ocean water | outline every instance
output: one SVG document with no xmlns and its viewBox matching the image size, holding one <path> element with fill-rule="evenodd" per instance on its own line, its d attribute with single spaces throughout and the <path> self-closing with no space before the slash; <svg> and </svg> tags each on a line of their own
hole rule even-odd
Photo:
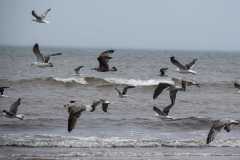
<svg viewBox="0 0 240 160">
<path fill-rule="evenodd" d="M 18 111 L 26 116 L 24 120 L 10 119 L 0 116 L 0 159 L 170 159 L 216 159 L 221 160 L 240 159 L 240 130 L 237 126 L 229 133 L 223 132 L 219 133 L 214 141 L 209 145 L 205 144 L 208 132 L 213 121 L 219 119 L 240 119 L 239 93 L 233 86 L 234 81 L 240 79 L 240 54 L 231 52 L 171 51 L 137 50 L 116 50 L 109 65 L 118 67 L 118 72 L 110 72 L 102 73 L 91 70 L 98 65 L 96 58 L 102 49 L 41 48 L 43 53 L 48 53 L 61 51 L 64 55 L 50 58 L 55 67 L 49 68 L 39 68 L 31 65 L 35 60 L 31 47 L 0 47 L 0 86 L 10 86 L 5 93 L 8 97 L 0 97 L 0 110 L 7 109 L 19 96 L 23 99 Z M 164 92 L 157 100 L 152 99 L 154 89 L 159 82 L 168 80 L 172 77 L 198 81 L 202 87 L 189 87 L 186 92 L 178 92 L 176 103 L 170 113 L 170 119 L 165 119 L 156 115 L 152 109 L 154 105 L 162 108 L 170 103 L 168 92 Z M 101 97 L 111 102 L 108 113 L 103 113 L 99 107 L 94 113 L 84 112 L 79 119 L 75 128 L 71 133 L 67 133 L 67 124 L 68 114 L 63 105 L 72 100 L 76 100 L 84 104 L 89 104 Z M 181 61 L 186 63 L 197 57 L 197 62 L 194 68 L 198 73 L 197 75 L 179 74 L 169 60 L 172 55 Z M 137 87 L 129 90 L 127 98 L 119 98 L 113 87 L 122 88 L 126 85 L 133 85 Z M 159 67 L 168 67 L 168 77 L 159 77 Z M 80 75 L 74 75 L 73 67 L 84 65 Z"/>
</svg>

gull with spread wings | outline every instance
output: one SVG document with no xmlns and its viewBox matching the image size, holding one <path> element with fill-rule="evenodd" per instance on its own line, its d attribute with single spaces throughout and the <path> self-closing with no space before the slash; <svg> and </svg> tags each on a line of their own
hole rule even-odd
<svg viewBox="0 0 240 160">
<path fill-rule="evenodd" d="M 117 92 L 120 98 L 123 98 L 127 96 L 127 93 L 128 89 L 133 88 L 135 88 L 135 86 L 131 86 L 129 85 L 125 87 L 124 87 L 122 91 L 120 91 L 116 86 L 115 89 Z"/>
<path fill-rule="evenodd" d="M 234 120 L 229 120 L 226 122 L 218 120 L 216 121 L 214 121 L 209 131 L 206 142 L 208 144 L 212 142 L 215 138 L 218 132 L 219 133 L 223 128 L 226 132 L 230 132 L 232 128 L 232 126 L 240 125 L 240 121 Z"/>
<path fill-rule="evenodd" d="M 38 15 L 35 10 L 31 10 L 33 11 L 31 12 L 33 17 L 35 18 L 31 21 L 33 21 L 37 23 L 51 23 L 47 20 L 46 19 L 46 18 L 48 14 L 51 10 L 51 8 L 47 9 L 42 15 Z"/>
<path fill-rule="evenodd" d="M 103 52 L 98 56 L 98 58 L 97 59 L 99 63 L 99 67 L 98 68 L 94 68 L 94 70 L 96 70 L 100 72 L 116 71 L 117 71 L 117 68 L 115 67 L 110 68 L 108 63 L 110 59 L 112 59 L 111 55 L 110 54 L 114 53 L 114 50 L 107 50 Z"/>
<path fill-rule="evenodd" d="M 175 65 L 176 67 L 177 65 L 177 71 L 180 73 L 187 73 L 196 74 L 197 72 L 193 70 L 192 69 L 192 68 L 196 62 L 197 60 L 196 58 L 194 59 L 189 63 L 184 65 L 182 64 L 177 60 L 176 60 L 174 56 L 170 57 L 170 59 L 171 63 Z"/>
<path fill-rule="evenodd" d="M 33 54 L 36 56 L 37 60 L 37 61 L 32 63 L 32 65 L 34 65 L 40 67 L 53 67 L 53 64 L 50 62 L 49 61 L 51 56 L 55 56 L 62 55 L 62 53 L 55 53 L 47 55 L 43 55 L 40 51 L 38 43 L 36 43 L 33 47 Z"/>
<path fill-rule="evenodd" d="M 21 103 L 21 98 L 18 98 L 17 101 L 16 101 L 10 106 L 9 111 L 5 110 L 2 110 L 3 113 L 5 117 L 10 118 L 16 118 L 22 120 L 24 119 L 24 115 L 22 114 L 18 114 L 17 115 L 18 107 Z"/>
</svg>

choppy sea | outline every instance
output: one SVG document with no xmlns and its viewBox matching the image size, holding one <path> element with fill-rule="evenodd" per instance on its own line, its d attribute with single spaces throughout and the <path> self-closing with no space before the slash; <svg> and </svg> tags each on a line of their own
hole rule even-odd
<svg viewBox="0 0 240 160">
<path fill-rule="evenodd" d="M 22 97 L 22 103 L 17 111 L 25 115 L 25 120 L 9 119 L 0 115 L 0 159 L 170 159 L 214 159 L 223 160 L 240 159 L 240 130 L 237 126 L 230 133 L 222 132 L 218 134 L 215 140 L 209 145 L 205 144 L 208 132 L 213 121 L 220 119 L 240 119 L 240 93 L 233 87 L 233 82 L 240 79 L 240 53 L 234 52 L 198 51 L 140 50 L 127 50 L 117 49 L 109 65 L 118 67 L 118 72 L 110 72 L 102 73 L 91 70 L 98 65 L 96 58 L 103 49 L 46 48 L 40 48 L 44 54 L 61 51 L 63 55 L 50 58 L 55 67 L 49 68 L 41 68 L 31 65 L 35 60 L 31 47 L 0 47 L 0 86 L 10 86 L 5 93 L 8 97 L 0 97 L 0 110 L 7 109 L 18 97 Z M 156 115 L 152 109 L 154 105 L 162 108 L 170 103 L 168 92 L 164 92 L 157 100 L 152 99 L 153 91 L 157 84 L 162 81 L 170 80 L 172 77 L 198 81 L 202 87 L 189 87 L 186 92 L 178 92 L 176 103 L 170 113 L 170 118 L 162 118 Z M 67 132 L 68 114 L 63 106 L 70 100 L 76 100 L 84 104 L 89 104 L 100 98 L 104 98 L 111 102 L 108 113 L 103 113 L 99 107 L 94 113 L 84 112 L 79 119 L 75 128 L 71 133 Z M 176 67 L 169 62 L 169 56 L 174 56 L 184 63 L 188 63 L 194 58 L 199 58 L 194 68 L 198 75 L 181 74 L 176 71 Z M 122 88 L 127 85 L 136 85 L 135 89 L 129 89 L 127 98 L 119 98 L 113 87 Z M 167 77 L 159 77 L 159 67 L 168 67 Z M 73 69 L 80 65 L 84 65 L 79 75 L 75 75 Z"/>
</svg>

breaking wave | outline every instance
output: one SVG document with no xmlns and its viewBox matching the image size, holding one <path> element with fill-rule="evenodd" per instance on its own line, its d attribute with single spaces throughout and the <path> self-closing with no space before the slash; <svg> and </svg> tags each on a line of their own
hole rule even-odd
<svg viewBox="0 0 240 160">
<path fill-rule="evenodd" d="M 0 138 L 0 146 L 4 146 L 27 147 L 63 147 L 86 148 L 114 148 L 127 147 L 131 148 L 138 147 L 178 147 L 182 148 L 187 147 L 240 147 L 240 139 L 233 139 L 217 140 L 209 145 L 205 145 L 205 140 L 201 139 L 195 140 L 191 139 L 187 140 L 182 140 L 164 141 L 158 138 L 138 139 L 127 138 L 117 137 L 108 137 L 104 138 L 96 137 L 74 137 L 54 135 L 33 135 L 35 136 L 24 135 L 22 136 L 10 134 L 11 135 L 2 135 Z"/>
</svg>

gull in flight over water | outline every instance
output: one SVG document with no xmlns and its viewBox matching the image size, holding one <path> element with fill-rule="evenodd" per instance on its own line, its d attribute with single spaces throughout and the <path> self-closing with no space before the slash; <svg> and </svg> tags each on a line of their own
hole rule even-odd
<svg viewBox="0 0 240 160">
<path fill-rule="evenodd" d="M 78 75 L 79 75 L 79 71 L 85 66 L 82 65 L 77 67 L 74 69 L 75 74 Z"/>
<path fill-rule="evenodd" d="M 37 43 L 35 44 L 34 44 L 33 48 L 33 52 L 37 59 L 37 61 L 32 63 L 32 65 L 34 65 L 40 67 L 53 67 L 53 64 L 50 62 L 49 61 L 51 56 L 55 56 L 62 55 L 62 53 L 55 53 L 47 55 L 43 55 L 40 51 L 38 43 Z"/>
<path fill-rule="evenodd" d="M 127 85 L 129 86 L 124 87 L 122 91 L 120 91 L 116 86 L 115 89 L 117 92 L 120 98 L 123 98 L 127 96 L 127 93 L 128 89 L 133 88 L 135 88 L 135 86 L 131 86 Z"/>
<path fill-rule="evenodd" d="M 98 68 L 94 68 L 94 70 L 96 70 L 100 72 L 116 71 L 117 71 L 117 68 L 115 66 L 110 69 L 109 66 L 108 62 L 109 62 L 110 59 L 112 59 L 111 54 L 114 53 L 114 50 L 107 50 L 103 52 L 98 56 L 98 58 L 97 59 L 99 63 L 99 67 Z"/>
<path fill-rule="evenodd" d="M 48 14 L 51 10 L 51 8 L 47 9 L 42 15 L 38 15 L 35 10 L 32 10 L 32 16 L 35 18 L 31 21 L 33 21 L 37 23 L 48 23 L 46 24 L 51 23 L 47 20 L 46 19 L 46 18 Z"/>
<path fill-rule="evenodd" d="M 185 91 L 186 89 L 186 81 L 183 81 L 182 79 L 181 83 L 181 87 L 177 86 L 173 81 L 173 83 L 167 82 L 160 82 L 156 88 L 155 89 L 153 95 L 153 99 L 155 99 L 164 91 L 162 90 L 168 89 L 169 91 L 169 95 L 171 100 L 171 104 L 174 105 L 175 103 L 176 95 L 178 91 Z"/>
<path fill-rule="evenodd" d="M 68 120 L 68 132 L 70 132 L 75 128 L 77 120 L 81 115 L 84 111 L 94 112 L 97 106 L 102 103 L 102 110 L 105 112 L 107 112 L 108 104 L 109 106 L 110 102 L 103 99 L 101 99 L 97 101 L 92 101 L 94 102 L 90 105 L 77 104 L 76 101 L 72 100 L 67 104 L 63 106 L 67 109 L 69 115 Z"/>
<path fill-rule="evenodd" d="M 167 76 L 166 74 L 166 70 L 167 72 L 168 68 L 160 68 L 160 76 L 162 77 Z"/>
<path fill-rule="evenodd" d="M 170 59 L 171 63 L 175 65 L 176 67 L 177 65 L 177 71 L 180 73 L 187 73 L 196 74 L 197 72 L 191 69 L 193 67 L 197 60 L 196 58 L 194 59 L 189 63 L 184 65 L 182 64 L 177 60 L 176 60 L 174 56 L 170 57 Z"/>
<path fill-rule="evenodd" d="M 21 103 L 21 98 L 18 98 L 17 101 L 16 101 L 10 106 L 9 111 L 5 110 L 2 110 L 3 113 L 5 117 L 10 118 L 16 118 L 22 120 L 24 119 L 24 115 L 22 114 L 18 114 L 17 115 L 18 107 Z"/>
<path fill-rule="evenodd" d="M 215 120 L 211 127 L 208 134 L 207 138 L 206 143 L 207 144 L 211 143 L 215 138 L 218 132 L 219 133 L 223 128 L 226 132 L 230 132 L 232 128 L 232 126 L 240 125 L 240 121 L 234 120 L 229 120 L 226 122 L 218 120 L 216 122 Z"/>
</svg>

